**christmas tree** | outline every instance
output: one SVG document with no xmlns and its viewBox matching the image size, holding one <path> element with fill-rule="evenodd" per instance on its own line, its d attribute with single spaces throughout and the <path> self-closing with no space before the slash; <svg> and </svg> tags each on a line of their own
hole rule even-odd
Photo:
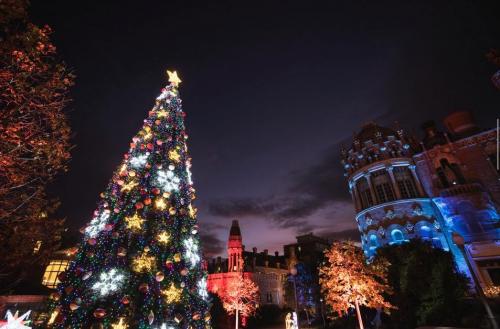
<svg viewBox="0 0 500 329">
<path fill-rule="evenodd" d="M 61 274 L 57 293 L 52 294 L 52 309 L 47 325 L 53 328 L 164 328 L 211 328 L 207 302 L 206 275 L 201 263 L 196 210 L 192 204 L 195 195 L 190 172 L 191 160 L 188 156 L 184 120 L 178 89 L 180 81 L 176 72 L 168 71 L 170 84 L 163 89 L 141 130 L 132 140 L 129 151 L 115 173 L 106 191 L 101 194 L 101 199 L 90 223 L 83 229 L 84 239 L 74 260 L 66 271 Z"/>
</svg>

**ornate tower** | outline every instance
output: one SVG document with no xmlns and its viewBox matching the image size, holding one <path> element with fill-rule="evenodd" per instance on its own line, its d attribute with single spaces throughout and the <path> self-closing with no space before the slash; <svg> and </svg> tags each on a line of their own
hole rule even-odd
<svg viewBox="0 0 500 329">
<path fill-rule="evenodd" d="M 353 143 L 350 149 L 342 149 L 342 162 L 350 191 L 356 211 L 356 220 L 361 236 L 361 240 L 365 255 L 369 258 L 373 256 L 377 248 L 382 245 L 402 243 L 414 237 L 418 237 L 428 240 L 438 247 L 449 249 L 447 240 L 442 231 L 442 224 L 432 204 L 432 200 L 427 197 L 416 172 L 416 168 L 412 157 L 415 152 L 416 147 L 402 129 L 393 129 L 382 127 L 374 123 L 368 123 L 362 127 L 361 131 L 354 135 Z"/>
<path fill-rule="evenodd" d="M 228 272 L 239 272 L 243 271 L 243 251 L 242 238 L 238 220 L 233 220 L 232 225 L 230 231 L 228 242 Z"/>
</svg>

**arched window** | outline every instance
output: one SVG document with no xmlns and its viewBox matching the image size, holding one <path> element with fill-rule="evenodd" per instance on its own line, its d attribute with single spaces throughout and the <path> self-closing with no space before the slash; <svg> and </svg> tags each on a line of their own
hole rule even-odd
<svg viewBox="0 0 500 329">
<path fill-rule="evenodd" d="M 372 173 L 373 181 L 375 188 L 378 203 L 383 203 L 395 200 L 395 195 L 393 190 L 391 181 L 389 176 L 385 169 L 383 170 L 379 170 Z"/>
<path fill-rule="evenodd" d="M 405 166 L 399 166 L 394 168 L 394 173 L 395 179 L 401 193 L 402 198 L 414 198 L 418 196 L 415 184 L 413 177 L 409 168 Z"/>
<path fill-rule="evenodd" d="M 400 242 L 404 241 L 404 236 L 401 230 L 397 229 L 393 229 L 395 230 L 392 230 L 391 235 L 393 243 L 402 243 Z"/>
<path fill-rule="evenodd" d="M 377 248 L 378 246 L 378 239 L 376 235 L 375 234 L 371 234 L 373 235 L 370 235 L 370 248 L 373 249 Z"/>
<path fill-rule="evenodd" d="M 366 178 L 362 177 L 363 178 L 358 179 L 356 183 L 356 187 L 360 196 L 361 200 L 361 205 L 363 209 L 370 207 L 374 204 L 372 198 L 370 189 L 367 181 Z"/>
</svg>

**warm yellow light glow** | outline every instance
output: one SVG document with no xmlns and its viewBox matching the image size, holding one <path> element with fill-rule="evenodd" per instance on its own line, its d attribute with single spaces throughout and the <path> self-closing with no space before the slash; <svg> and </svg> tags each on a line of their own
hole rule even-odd
<svg viewBox="0 0 500 329">
<path fill-rule="evenodd" d="M 123 185 L 121 189 L 121 192 L 127 191 L 128 192 L 132 190 L 132 189 L 138 185 L 138 183 L 136 181 L 132 180 L 131 181 Z"/>
<path fill-rule="evenodd" d="M 159 243 L 164 244 L 168 244 L 169 241 L 171 236 L 170 235 L 170 234 L 165 231 L 163 231 L 157 235 L 157 239 Z"/>
<path fill-rule="evenodd" d="M 176 87 L 182 82 L 178 75 L 176 71 L 171 71 L 167 70 L 168 77 L 169 77 L 168 81 L 175 87 Z"/>
<path fill-rule="evenodd" d="M 144 219 L 141 218 L 136 212 L 133 216 L 125 217 L 125 221 L 127 225 L 127 228 L 133 230 L 141 230 Z"/>
<path fill-rule="evenodd" d="M 169 304 L 179 301 L 181 296 L 182 290 L 175 287 L 176 286 L 172 283 L 168 289 L 164 290 L 162 290 L 162 294 L 165 298 L 166 303 Z"/>
<path fill-rule="evenodd" d="M 60 273 L 65 271 L 69 264 L 69 260 L 52 260 L 46 268 L 46 269 L 43 276 L 42 283 L 44 285 L 48 287 L 48 288 L 55 289 L 60 281 L 59 282 L 58 276 Z"/>
<path fill-rule="evenodd" d="M 168 112 L 162 109 L 163 110 L 157 111 L 157 117 L 160 118 L 164 118 L 168 117 Z"/>
<path fill-rule="evenodd" d="M 37 240 L 34 247 L 33 253 L 35 254 L 39 252 L 42 244 L 42 241 L 41 240 Z"/>
<path fill-rule="evenodd" d="M 190 204 L 188 207 L 189 215 L 191 218 L 195 218 L 195 217 L 197 213 L 197 209 L 195 208 Z"/>
<path fill-rule="evenodd" d="M 54 310 L 51 314 L 47 324 L 49 325 L 53 324 L 59 312 L 57 311 L 59 310 Z"/>
<path fill-rule="evenodd" d="M 166 203 L 164 198 L 159 198 L 157 199 L 156 199 L 155 203 L 155 207 L 160 210 L 162 210 L 166 209 L 167 205 L 167 203 Z"/>
<path fill-rule="evenodd" d="M 112 328 L 115 329 L 124 329 L 128 328 L 128 325 L 124 323 L 123 324 L 124 318 L 120 318 L 118 323 L 112 324 Z"/>
<path fill-rule="evenodd" d="M 144 272 L 151 271 L 154 266 L 155 261 L 155 257 L 147 254 L 149 253 L 145 252 L 133 259 L 132 264 L 133 270 L 136 272 Z"/>
<path fill-rule="evenodd" d="M 128 165 L 124 164 L 120 167 L 120 169 L 119 173 L 122 174 L 127 170 L 127 166 Z"/>
<path fill-rule="evenodd" d="M 180 162 L 180 157 L 181 157 L 177 149 L 173 149 L 175 150 L 170 150 L 168 154 L 170 160 L 171 160 L 177 163 Z"/>
</svg>

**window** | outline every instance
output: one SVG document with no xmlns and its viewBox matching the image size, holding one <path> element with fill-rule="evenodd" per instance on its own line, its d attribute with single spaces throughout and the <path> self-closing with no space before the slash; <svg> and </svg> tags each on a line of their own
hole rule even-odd
<svg viewBox="0 0 500 329">
<path fill-rule="evenodd" d="M 359 194 L 361 199 L 361 205 L 363 209 L 370 207 L 373 205 L 373 201 L 369 186 L 367 180 L 364 178 L 360 178 L 356 183 Z"/>
<path fill-rule="evenodd" d="M 378 203 L 383 203 L 395 200 L 394 192 L 392 186 L 388 173 L 384 170 L 379 170 L 372 173 L 373 179 L 373 184 L 375 185 L 375 189 Z"/>
<path fill-rule="evenodd" d="M 266 294 L 266 300 L 268 303 L 272 303 L 273 302 L 272 293 L 271 294 L 270 292 Z"/>
<path fill-rule="evenodd" d="M 391 236 L 394 244 L 395 243 L 399 243 L 403 241 L 404 239 L 403 233 L 398 229 L 394 229 L 393 231 L 392 229 Z"/>
<path fill-rule="evenodd" d="M 58 276 L 61 272 L 65 271 L 68 266 L 69 262 L 68 260 L 51 260 L 44 273 L 43 277 L 42 284 L 48 287 L 49 288 L 55 289 L 60 281 L 59 282 Z"/>
<path fill-rule="evenodd" d="M 394 168 L 394 173 L 395 179 L 398 185 L 398 187 L 401 193 L 402 198 L 414 198 L 418 196 L 414 180 L 409 168 L 407 167 L 399 166 Z"/>
</svg>

